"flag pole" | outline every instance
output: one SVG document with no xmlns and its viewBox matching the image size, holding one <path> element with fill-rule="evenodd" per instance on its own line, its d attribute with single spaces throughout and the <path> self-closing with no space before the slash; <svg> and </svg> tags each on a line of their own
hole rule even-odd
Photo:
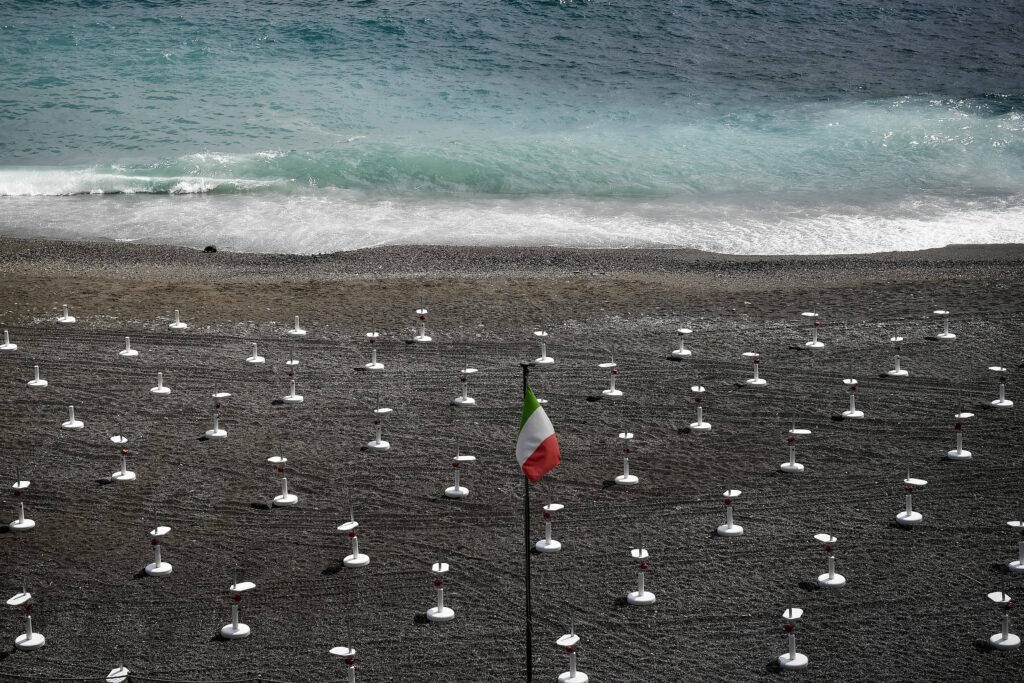
<svg viewBox="0 0 1024 683">
<path fill-rule="evenodd" d="M 530 482 L 524 471 L 523 477 L 524 487 L 524 538 L 525 560 L 525 613 L 526 621 L 525 636 L 526 658 L 526 683 L 532 683 L 532 607 L 531 598 L 530 533 L 530 503 L 529 498 Z M 523 374 L 523 396 L 525 401 L 528 389 L 528 375 L 530 363 L 521 363 Z"/>
</svg>

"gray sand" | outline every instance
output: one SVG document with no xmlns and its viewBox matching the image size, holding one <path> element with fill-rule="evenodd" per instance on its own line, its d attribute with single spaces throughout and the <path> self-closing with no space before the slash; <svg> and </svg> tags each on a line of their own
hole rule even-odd
<svg viewBox="0 0 1024 683">
<path fill-rule="evenodd" d="M 581 637 L 579 666 L 596 681 L 760 680 L 772 674 L 786 645 L 780 614 L 791 604 L 807 610 L 797 629 L 799 649 L 812 658 L 806 680 L 1012 680 L 1020 674 L 1019 654 L 989 651 L 1000 614 L 983 596 L 1004 586 L 1015 598 L 1024 586 L 1005 569 L 1019 539 L 1008 526 L 1022 501 L 1024 314 L 1024 246 L 956 247 L 926 252 L 833 257 L 735 257 L 676 250 L 387 248 L 314 257 L 206 253 L 167 247 L 0 239 L 0 317 L 20 349 L 0 356 L 1 469 L 11 484 L 16 466 L 33 484 L 21 499 L 39 527 L 22 537 L 0 528 L 0 585 L 15 594 L 23 573 L 37 602 L 34 616 L 49 645 L 31 655 L 12 650 L 22 617 L 11 609 L 0 628 L 0 677 L 104 676 L 119 660 L 147 677 L 193 680 L 341 680 L 345 671 L 326 651 L 353 635 L 362 680 L 522 681 L 522 482 L 514 461 L 521 361 L 538 355 L 531 331 L 547 328 L 555 367 L 530 375 L 558 432 L 564 461 L 533 490 L 532 540 L 544 534 L 540 506 L 550 498 L 567 506 L 554 523 L 563 553 L 533 557 L 535 680 L 554 680 L 568 659 L 554 643 L 573 617 Z M 421 615 L 435 600 L 429 566 L 440 552 L 453 569 L 444 582 L 458 618 L 448 625 L 427 625 Z M 258 586 L 241 604 L 251 638 L 229 643 L 215 636 L 231 615 L 227 587 L 236 572 Z M 625 606 L 637 569 L 628 552 L 641 538 L 652 554 L 646 583 L 659 600 L 648 608 Z M 175 573 L 159 581 L 140 573 L 153 556 L 146 532 L 157 521 L 175 528 L 163 551 Z M 909 532 L 897 526 L 907 466 L 930 485 L 914 497 L 926 524 Z M 357 571 L 340 567 L 350 541 L 334 527 L 347 519 L 351 500 L 371 566 Z M 462 471 L 471 496 L 462 502 L 442 499 L 457 441 L 479 460 Z M 838 567 L 850 583 L 836 592 L 815 587 L 827 559 L 813 533 L 836 534 Z M 108 439 L 121 422 L 131 437 L 129 462 L 140 478 L 132 484 L 109 483 L 120 453 Z M 365 450 L 377 397 L 396 411 L 384 428 L 393 450 L 379 455 Z M 642 483 L 626 490 L 609 482 L 623 467 L 616 436 L 624 427 L 637 434 L 631 468 Z M 780 474 L 791 415 L 815 433 L 798 444 L 802 475 Z M 301 502 L 293 509 L 271 509 L 279 475 L 265 457 L 288 455 L 287 475 Z M 948 461 L 958 396 L 977 414 L 963 426 L 971 461 Z M 726 540 L 712 533 L 724 520 L 721 491 L 742 489 L 733 507 L 746 535 Z M 230 438 L 206 442 L 214 387 L 234 393 L 220 408 Z M 464 363 L 481 369 L 471 385 L 477 408 L 450 407 Z M 866 421 L 838 420 L 848 399 L 841 380 L 852 368 Z M 688 434 L 698 370 L 712 433 Z M 1019 406 L 992 410 L 998 379 L 985 368 L 1001 359 L 1010 369 L 1007 393 Z M 301 406 L 284 406 L 290 350 L 298 355 Z M 615 353 L 621 401 L 599 398 L 608 376 L 596 366 Z M 694 328 L 689 361 L 668 360 L 680 322 Z M 803 350 L 810 329 L 799 312 L 818 309 L 825 351 Z M 431 345 L 411 344 L 415 307 L 428 306 Z M 370 354 L 363 333 L 377 328 L 383 374 L 360 371 Z M 903 335 L 903 380 L 880 376 L 893 365 L 889 335 Z M 752 368 L 742 351 L 760 351 L 765 388 L 745 387 Z M 953 344 L 931 339 L 942 327 L 931 310 L 952 309 Z M 87 428 L 73 433 L 59 429 L 71 403 Z M 294 344 L 284 333 L 297 313 L 310 336 Z M 148 394 L 159 370 L 174 392 L 163 400 Z M 51 385 L 39 391 L 24 386 L 37 362 Z M 166 329 L 174 308 L 193 326 L 182 334 Z M 80 319 L 73 327 L 53 322 L 65 302 Z M 258 341 L 266 366 L 246 365 L 251 342 Z M 126 334 L 141 357 L 118 358 Z"/>
</svg>

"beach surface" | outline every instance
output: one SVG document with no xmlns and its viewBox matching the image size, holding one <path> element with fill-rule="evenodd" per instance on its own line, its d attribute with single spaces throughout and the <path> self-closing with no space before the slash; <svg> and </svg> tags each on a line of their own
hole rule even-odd
<svg viewBox="0 0 1024 683">
<path fill-rule="evenodd" d="M 34 599 L 33 624 L 48 644 L 32 654 L 13 650 L 23 613 L 10 607 L 0 629 L 0 680 L 102 677 L 122 661 L 139 680 L 343 680 L 346 668 L 328 649 L 352 642 L 362 681 L 523 681 L 523 483 L 513 456 L 522 397 L 520 363 L 541 355 L 532 331 L 546 329 L 553 366 L 529 373 L 558 434 L 563 463 L 532 488 L 531 540 L 544 536 L 543 503 L 563 503 L 553 522 L 561 553 L 533 555 L 534 674 L 546 682 L 567 669 L 568 657 L 554 641 L 576 625 L 580 669 L 597 681 L 761 680 L 778 672 L 777 657 L 787 651 L 782 610 L 800 606 L 796 648 L 811 658 L 806 680 L 1012 680 L 1019 675 L 1021 653 L 993 651 L 987 638 L 1000 630 L 1001 611 L 984 596 L 1000 588 L 1018 598 L 1024 579 L 1008 571 L 1020 538 L 1005 522 L 1021 518 L 1024 453 L 1024 245 L 956 246 L 927 251 L 850 256 L 739 257 L 684 250 L 582 250 L 543 248 L 388 247 L 316 256 L 209 253 L 176 247 L 0 238 L 0 319 L 19 350 L 0 353 L 0 435 L 5 511 L 14 520 L 18 501 L 38 526 L 24 534 L 0 527 L 0 585 L 12 596 L 24 580 Z M 217 635 L 232 613 L 228 586 L 237 579 L 257 584 L 240 603 L 251 637 L 228 643 Z M 455 621 L 430 625 L 423 615 L 436 601 L 430 565 L 440 558 L 452 568 L 442 579 Z M 897 525 L 908 470 L 929 484 L 913 495 L 925 523 L 909 531 Z M 650 550 L 646 582 L 658 601 L 649 607 L 626 606 L 625 595 L 636 588 L 636 546 Z M 157 579 L 141 571 L 154 557 L 147 530 L 159 524 L 173 528 L 161 548 L 174 573 Z M 828 555 L 813 535 L 834 534 L 837 569 L 849 581 L 840 589 L 817 588 Z M 796 443 L 803 474 L 780 473 L 793 420 L 813 432 Z M 344 568 L 350 505 L 369 567 Z M 741 489 L 732 506 L 744 536 L 719 538 L 725 489 Z M 468 498 L 444 499 L 456 451 L 478 459 L 459 469 Z M 111 483 L 121 449 L 108 437 L 126 433 L 134 483 Z M 383 427 L 390 451 L 368 451 L 376 405 L 394 408 Z M 296 507 L 272 507 L 282 474 L 265 459 L 282 455 Z M 479 368 L 469 382 L 474 408 L 452 406 L 462 367 Z M 619 487 L 623 430 L 633 433 L 629 466 L 639 485 Z M 977 415 L 961 422 L 970 460 L 952 461 L 959 405 Z M 232 393 L 218 408 L 229 438 L 208 441 L 216 391 Z M 841 419 L 850 398 L 842 380 L 853 374 L 863 420 Z M 698 381 L 710 434 L 691 433 Z M 691 328 L 689 359 L 671 360 L 679 326 Z M 810 309 L 819 312 L 821 351 L 807 351 Z M 381 372 L 368 372 L 370 331 L 378 331 Z M 940 342 L 937 309 L 948 309 L 955 342 Z M 614 358 L 621 400 L 601 397 Z M 1001 374 L 1014 409 L 991 408 Z M 901 336 L 903 378 L 893 378 L 893 336 Z M 432 343 L 412 342 L 421 306 Z M 765 387 L 746 386 L 757 351 Z M 304 403 L 284 404 L 292 370 Z M 149 393 L 159 371 L 172 391 L 166 398 Z M 85 429 L 61 429 L 71 404 Z M 298 341 L 286 334 L 297 314 L 308 334 Z M 36 364 L 49 387 L 28 388 Z M 168 330 L 176 308 L 189 329 Z M 14 498 L 16 472 L 32 486 Z M 139 357 L 119 357 L 127 335 Z M 246 364 L 255 341 L 265 364 Z M 63 303 L 77 323 L 57 324 Z"/>
</svg>

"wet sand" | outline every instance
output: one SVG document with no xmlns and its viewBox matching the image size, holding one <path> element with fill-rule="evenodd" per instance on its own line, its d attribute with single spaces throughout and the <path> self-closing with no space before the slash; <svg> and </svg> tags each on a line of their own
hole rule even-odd
<svg viewBox="0 0 1024 683">
<path fill-rule="evenodd" d="M 49 643 L 34 654 L 13 651 L 22 616 L 10 607 L 0 630 L 0 677 L 103 676 L 120 661 L 143 677 L 191 680 L 343 680 L 345 668 L 326 651 L 353 638 L 361 680 L 523 681 L 522 482 L 513 457 L 521 401 L 519 363 L 540 355 L 531 331 L 546 328 L 554 367 L 530 372 L 559 436 L 564 461 L 533 490 L 532 541 L 543 537 L 542 503 L 564 503 L 553 524 L 562 553 L 533 556 L 535 680 L 555 680 L 568 658 L 554 641 L 576 621 L 580 668 L 597 681 L 759 680 L 774 675 L 787 642 L 780 613 L 791 604 L 805 609 L 796 644 L 811 660 L 806 680 L 1012 680 L 1020 673 L 1020 654 L 991 651 L 986 639 L 999 630 L 1000 613 L 984 596 L 1002 587 L 1017 598 L 1024 580 L 1006 569 L 1020 539 L 1008 525 L 1023 498 L 1024 245 L 945 248 L 926 252 L 830 257 L 735 257 L 680 250 L 388 248 L 311 257 L 199 252 L 169 247 L 0 239 L 0 315 L 19 351 L 0 354 L 0 448 L 7 515 L 20 499 L 38 527 L 21 535 L 0 527 L 0 584 L 13 596 L 23 575 L 35 600 L 34 621 Z M 237 574 L 257 586 L 241 603 L 251 638 L 227 643 L 216 634 L 230 619 L 229 585 Z M 423 615 L 435 599 L 429 566 L 440 555 L 453 569 L 445 577 L 446 601 L 458 615 L 450 624 L 427 624 Z M 646 586 L 658 596 L 651 607 L 626 606 L 638 570 L 628 551 L 641 540 L 651 553 Z M 908 469 L 930 483 L 913 498 L 925 524 L 910 531 L 895 525 Z M 158 580 L 141 572 L 154 555 L 146 532 L 158 522 L 174 528 L 162 550 L 174 573 Z M 838 591 L 817 588 L 827 555 L 813 534 L 835 534 L 837 569 L 849 582 Z M 457 446 L 478 459 L 460 470 L 471 495 L 461 502 L 443 498 Z M 977 414 L 963 425 L 970 461 L 948 460 L 958 399 Z M 803 474 L 780 473 L 791 419 L 814 432 L 797 443 Z M 350 502 L 369 567 L 344 569 Z M 108 440 L 123 426 L 137 482 L 111 483 L 121 449 Z M 743 490 L 732 506 L 745 535 L 726 539 L 713 532 L 724 520 L 722 490 Z M 376 402 L 395 409 L 383 427 L 390 452 L 367 451 Z M 272 508 L 280 474 L 265 458 L 283 455 L 295 508 Z M 635 433 L 630 463 L 639 485 L 619 487 L 622 429 Z M 475 408 L 451 406 L 464 365 L 480 368 L 470 383 Z M 232 392 L 219 408 L 228 439 L 207 441 L 215 390 Z M 710 434 L 690 434 L 698 371 Z M 864 421 L 842 420 L 849 397 L 841 379 L 853 373 Z M 998 390 L 996 362 L 1008 366 L 1010 411 L 989 407 Z M 680 323 L 693 329 L 691 359 L 670 360 Z M 601 398 L 609 376 L 597 366 L 615 356 L 622 399 Z M 811 328 L 799 312 L 819 311 L 823 351 L 804 350 Z M 290 352 L 301 361 L 295 374 L 304 404 L 286 406 Z M 377 329 L 383 372 L 367 372 L 367 332 Z M 902 362 L 910 377 L 890 378 L 893 334 L 904 336 Z M 427 306 L 430 344 L 412 343 L 416 307 Z M 952 310 L 953 343 L 936 341 L 938 307 Z M 745 386 L 753 367 L 745 351 L 759 351 L 766 387 Z M 17 469 L 33 485 L 17 500 L 11 488 Z M 308 337 L 295 342 L 285 333 L 298 314 Z M 61 430 L 72 403 L 85 429 Z M 178 333 L 166 327 L 176 307 L 190 328 Z M 79 321 L 72 326 L 54 322 L 65 302 Z M 150 395 L 158 370 L 173 393 Z M 34 363 L 50 385 L 29 389 Z M 139 358 L 118 357 L 128 334 Z M 267 363 L 246 364 L 254 341 Z"/>
</svg>

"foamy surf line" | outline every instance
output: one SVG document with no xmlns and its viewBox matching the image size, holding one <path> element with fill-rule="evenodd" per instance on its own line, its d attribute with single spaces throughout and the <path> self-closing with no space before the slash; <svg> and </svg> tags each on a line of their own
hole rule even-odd
<svg viewBox="0 0 1024 683">
<path fill-rule="evenodd" d="M 10 197 L 1 199 L 0 235 L 93 241 L 126 241 L 202 248 L 207 245 L 239 252 L 313 254 L 389 245 L 502 246 L 548 246 L 578 248 L 674 247 L 737 255 L 799 255 L 871 253 L 928 249 L 954 244 L 1024 243 L 1024 205 L 1017 202 L 963 203 L 932 198 L 873 207 L 809 207 L 775 204 L 768 206 L 577 199 L 569 198 L 475 199 L 371 198 L 349 190 L 297 195 L 221 195 L 81 197 Z"/>
<path fill-rule="evenodd" d="M 28 170 L 20 169 L 16 171 L 0 170 L 0 197 L 62 197 L 84 195 L 152 194 L 163 195 L 249 192 L 277 188 L 286 188 L 295 182 L 284 179 L 263 179 L 192 176 L 174 176 L 168 177 L 122 174 L 89 170 Z"/>
</svg>

